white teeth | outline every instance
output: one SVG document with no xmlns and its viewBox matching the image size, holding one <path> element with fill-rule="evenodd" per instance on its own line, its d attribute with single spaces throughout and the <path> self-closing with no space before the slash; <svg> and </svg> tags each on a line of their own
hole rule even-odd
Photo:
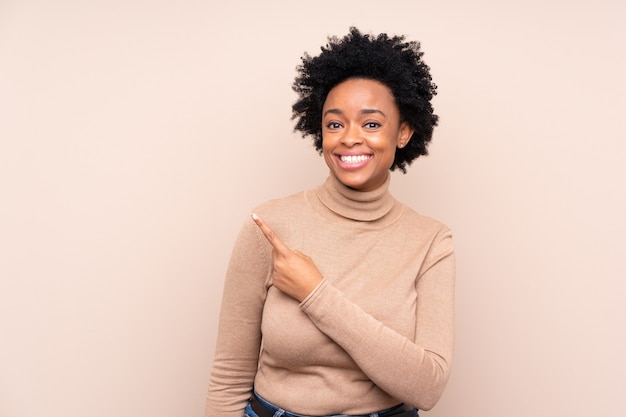
<svg viewBox="0 0 626 417">
<path fill-rule="evenodd" d="M 362 162 L 368 159 L 370 159 L 371 155 L 340 155 L 340 158 L 342 162 L 349 163 L 357 163 Z"/>
</svg>

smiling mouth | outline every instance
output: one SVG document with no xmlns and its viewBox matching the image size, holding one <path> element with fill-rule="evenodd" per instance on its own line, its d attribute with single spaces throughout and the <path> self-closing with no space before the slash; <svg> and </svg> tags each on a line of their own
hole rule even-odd
<svg viewBox="0 0 626 417">
<path fill-rule="evenodd" d="M 339 155 L 339 158 L 342 162 L 350 164 L 354 164 L 363 162 L 372 158 L 372 155 Z"/>
</svg>

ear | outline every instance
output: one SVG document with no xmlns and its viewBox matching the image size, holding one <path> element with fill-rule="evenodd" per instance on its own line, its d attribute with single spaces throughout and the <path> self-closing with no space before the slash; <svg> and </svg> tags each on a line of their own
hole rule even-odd
<svg viewBox="0 0 626 417">
<path fill-rule="evenodd" d="M 410 140 L 415 130 L 405 121 L 400 124 L 397 144 L 398 148 L 404 148 Z"/>
</svg>

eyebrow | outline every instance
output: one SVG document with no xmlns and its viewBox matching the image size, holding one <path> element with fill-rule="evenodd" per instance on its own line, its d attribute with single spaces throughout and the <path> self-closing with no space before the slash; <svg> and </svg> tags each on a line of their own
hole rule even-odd
<svg viewBox="0 0 626 417">
<path fill-rule="evenodd" d="M 358 112 L 361 114 L 380 114 L 385 117 L 386 117 L 385 113 L 380 110 L 374 109 L 363 109 Z M 328 110 L 324 112 L 323 116 L 325 116 L 328 114 L 339 114 L 339 115 L 343 114 L 343 111 L 339 109 L 333 108 L 335 109 L 328 109 Z"/>
</svg>

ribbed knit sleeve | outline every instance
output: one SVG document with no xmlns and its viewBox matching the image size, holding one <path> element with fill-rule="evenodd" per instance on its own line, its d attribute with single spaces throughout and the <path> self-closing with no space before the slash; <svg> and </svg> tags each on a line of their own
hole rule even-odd
<svg viewBox="0 0 626 417">
<path fill-rule="evenodd" d="M 398 333 L 373 317 L 325 280 L 300 304 L 301 308 L 314 324 L 318 328 L 346 351 L 368 377 L 378 386 L 392 396 L 405 403 L 423 410 L 431 409 L 441 396 L 449 376 L 454 342 L 454 300 L 455 266 L 451 232 L 444 228 L 434 239 L 416 279 L 417 303 L 415 336 L 412 340 Z"/>
<path fill-rule="evenodd" d="M 220 314 L 218 336 L 205 413 L 205 417 L 242 417 L 244 409 L 251 395 L 254 378 L 257 371 L 259 353 L 261 341 L 261 322 L 263 306 L 266 297 L 271 268 L 271 255 L 256 225 L 250 219 L 244 225 L 236 241 L 229 264 L 225 281 Z"/>
<path fill-rule="evenodd" d="M 289 248 L 311 257 L 325 278 L 301 304 L 271 285 L 272 258 L 271 247 L 251 219 L 245 223 L 236 242 L 226 276 L 216 349 L 205 417 L 241 417 L 253 388 L 266 399 L 286 410 L 303 415 L 368 414 L 403 402 L 420 409 L 431 409 L 440 397 L 449 376 L 453 349 L 455 265 L 451 232 L 440 222 L 417 213 L 393 199 L 385 186 L 367 193 L 354 192 L 332 178 L 317 189 L 270 201 L 254 209 Z"/>
</svg>

